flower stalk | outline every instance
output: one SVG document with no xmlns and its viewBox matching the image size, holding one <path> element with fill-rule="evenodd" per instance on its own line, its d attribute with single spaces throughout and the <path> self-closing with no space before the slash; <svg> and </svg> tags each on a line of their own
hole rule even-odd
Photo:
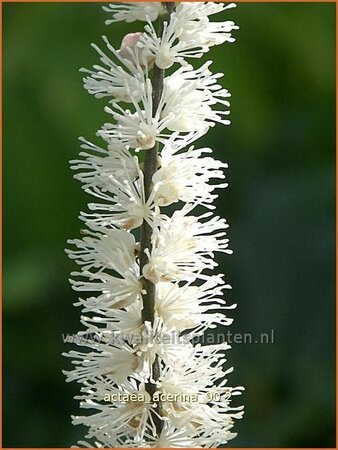
<svg viewBox="0 0 338 450">
<path fill-rule="evenodd" d="M 143 175 L 144 173 L 144 180 L 145 200 L 149 200 L 153 185 L 152 179 L 158 168 L 158 159 L 159 143 L 157 140 L 154 147 L 145 153 Z M 149 322 L 153 325 L 155 313 L 155 305 L 156 285 L 146 278 L 142 278 L 143 291 L 142 298 L 143 302 L 142 317 L 143 323 Z M 145 251 L 147 249 L 151 249 L 152 229 L 148 222 L 144 221 L 140 231 L 140 272 L 143 273 L 143 269 L 149 261 Z M 154 112 L 158 109 L 163 91 L 163 82 L 165 70 L 160 68 L 155 64 L 153 70 L 152 84 L 153 88 L 152 103 Z M 152 400 L 157 389 L 155 384 L 160 376 L 160 369 L 158 356 L 156 356 L 152 367 L 153 380 L 145 384 L 145 388 Z M 170 16 L 175 4 L 171 1 L 164 4 L 165 11 L 159 17 L 158 35 L 162 35 L 164 21 L 170 22 Z M 162 403 L 159 399 L 155 404 L 157 414 L 153 417 L 158 435 L 160 435 L 163 427 L 163 421 L 158 418 L 163 415 Z"/>
</svg>

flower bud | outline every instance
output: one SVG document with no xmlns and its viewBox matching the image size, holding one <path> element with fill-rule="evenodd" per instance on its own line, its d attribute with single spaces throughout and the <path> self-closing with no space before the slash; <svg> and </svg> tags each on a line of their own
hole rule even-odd
<svg viewBox="0 0 338 450">
<path fill-rule="evenodd" d="M 146 67 L 151 68 L 154 62 L 154 57 L 151 52 L 140 45 L 140 40 L 142 37 L 143 33 L 139 32 L 134 33 L 129 33 L 125 35 L 121 43 L 121 46 L 118 52 L 121 57 L 134 63 L 136 58 L 138 59 L 142 68 L 145 69 Z"/>
</svg>

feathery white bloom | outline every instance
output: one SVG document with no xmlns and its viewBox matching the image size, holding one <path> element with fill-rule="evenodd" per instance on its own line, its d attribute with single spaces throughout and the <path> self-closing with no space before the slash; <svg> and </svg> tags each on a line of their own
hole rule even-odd
<svg viewBox="0 0 338 450">
<path fill-rule="evenodd" d="M 96 134 L 106 140 L 103 148 L 82 138 L 80 158 L 71 161 L 71 168 L 77 171 L 74 177 L 81 182 L 84 190 L 95 199 L 88 204 L 89 211 L 79 214 L 86 226 L 82 239 L 68 240 L 72 247 L 67 253 L 81 268 L 71 273 L 73 290 L 86 294 L 74 304 L 82 309 L 80 322 L 84 328 L 75 335 L 73 341 L 82 348 L 65 353 L 75 367 L 70 371 L 64 371 L 68 381 L 76 381 L 82 387 L 77 398 L 87 415 L 73 417 L 73 423 L 88 426 L 86 437 L 77 444 L 85 448 L 212 448 L 226 443 L 237 435 L 231 431 L 235 419 L 242 418 L 242 407 L 233 406 L 232 398 L 241 394 L 243 387 L 228 387 L 227 375 L 233 370 L 226 367 L 225 352 L 231 347 L 225 342 L 215 345 L 201 345 L 202 337 L 209 329 L 231 325 L 232 319 L 225 314 L 236 306 L 224 300 L 224 292 L 230 288 L 221 275 L 215 274 L 214 252 L 230 253 L 225 220 L 212 214 L 215 189 L 226 188 L 224 172 L 228 165 L 213 158 L 211 148 L 195 148 L 193 143 L 217 123 L 228 125 L 229 92 L 219 84 L 220 74 L 209 71 L 211 60 L 195 69 L 184 58 L 199 58 L 214 45 L 233 41 L 232 32 L 238 28 L 232 21 L 213 22 L 210 17 L 236 5 L 210 2 L 179 2 L 169 7 L 160 2 L 107 4 L 103 8 L 110 16 L 105 23 L 145 21 L 144 31 L 129 32 L 116 50 L 104 36 L 105 50 L 93 45 L 99 55 L 100 64 L 84 70 L 84 88 L 96 97 L 107 99 L 106 111 L 109 119 Z M 179 62 L 179 67 L 166 76 L 163 70 Z M 158 19 L 163 30 L 158 35 L 152 22 Z M 196 213 L 197 205 L 210 211 Z M 144 161 L 137 155 L 143 149 Z M 128 110 L 122 105 L 129 102 Z"/>
<path fill-rule="evenodd" d="M 201 272 L 206 269 L 214 269 L 218 264 L 213 260 L 214 252 L 218 251 L 231 254 L 233 252 L 228 249 L 228 239 L 224 238 L 226 234 L 224 230 L 228 227 L 225 220 L 218 217 L 214 217 L 208 221 L 202 222 L 198 220 L 210 217 L 210 213 L 206 213 L 198 217 L 187 215 L 194 206 L 190 206 L 174 212 L 173 217 L 162 216 L 158 227 L 154 228 L 152 242 L 152 249 L 149 255 L 149 261 L 145 266 L 143 270 L 143 275 L 153 283 L 157 283 L 163 281 L 205 279 L 205 277 Z"/>
<path fill-rule="evenodd" d="M 227 107 L 231 104 L 223 98 L 231 97 L 229 92 L 217 83 L 217 79 L 224 74 L 212 74 L 208 68 L 211 64 L 211 60 L 196 70 L 192 70 L 191 66 L 182 67 L 164 80 L 163 102 L 164 106 L 161 112 L 161 118 L 172 116 L 173 118 L 167 125 L 171 131 L 179 131 L 184 132 L 207 129 L 217 121 L 226 125 L 231 123 L 227 120 L 222 117 L 228 115 L 230 111 L 224 110 L 215 110 L 213 106 L 217 103 Z"/>
<path fill-rule="evenodd" d="M 104 191 L 109 191 L 113 180 L 117 180 L 122 183 L 126 176 L 135 180 L 139 172 L 139 166 L 138 162 L 128 151 L 121 149 L 108 146 L 108 149 L 104 149 L 80 137 L 81 144 L 81 148 L 87 151 L 80 152 L 80 156 L 84 159 L 70 161 L 72 169 L 80 172 L 73 176 L 83 184 L 83 189 L 94 188 L 98 188 Z"/>
<path fill-rule="evenodd" d="M 237 6 L 233 3 L 226 5 L 222 3 L 204 2 L 198 5 L 196 3 L 188 4 L 184 2 L 180 2 L 175 11 L 176 16 L 179 22 L 177 27 L 181 29 L 181 33 L 179 37 L 180 41 L 186 42 L 188 45 L 194 45 L 199 44 L 208 47 L 215 45 L 219 45 L 225 42 L 234 42 L 235 40 L 231 34 L 232 30 L 237 30 L 238 28 L 233 21 L 217 22 L 212 22 L 209 20 L 209 16 L 214 14 Z"/>
<path fill-rule="evenodd" d="M 231 95 L 218 84 L 217 80 L 223 74 L 212 74 L 208 68 L 211 62 L 207 62 L 201 68 L 194 70 L 189 66 L 180 69 L 165 79 L 163 92 L 157 110 L 153 112 L 152 91 L 152 85 L 148 78 L 139 81 L 140 100 L 126 84 L 125 88 L 134 107 L 134 111 L 128 110 L 124 111 L 116 102 L 112 102 L 112 108 L 106 106 L 105 111 L 112 115 L 117 124 L 107 123 L 99 133 L 109 143 L 120 147 L 124 145 L 128 147 L 140 149 L 151 149 L 157 141 L 164 143 L 171 136 L 162 132 L 166 129 L 183 133 L 195 131 L 203 134 L 217 122 L 225 124 L 231 123 L 223 117 L 228 115 L 229 111 L 225 109 L 230 105 L 226 99 Z M 212 109 L 215 104 L 221 105 L 218 110 Z"/>
<path fill-rule="evenodd" d="M 105 338 L 112 342 L 120 342 L 120 338 L 127 340 L 129 340 L 131 344 L 135 338 L 141 336 L 143 328 L 141 313 L 142 305 L 140 299 L 134 299 L 132 304 L 121 309 L 111 308 L 113 307 L 102 304 L 96 305 L 95 308 L 84 308 L 83 312 L 95 313 L 95 316 L 89 317 L 82 317 L 81 321 L 86 327 L 88 333 L 98 333 L 105 336 Z"/>
<path fill-rule="evenodd" d="M 91 71 L 82 67 L 81 72 L 88 74 L 83 80 L 85 89 L 91 94 L 98 98 L 106 97 L 107 96 L 112 97 L 117 101 L 130 102 L 130 93 L 139 100 L 138 91 L 138 78 L 142 72 L 141 65 L 145 65 L 148 58 L 147 53 L 128 51 L 125 49 L 121 56 L 121 51 L 116 51 L 109 42 L 106 36 L 102 36 L 107 48 L 112 53 L 111 57 L 107 56 L 96 44 L 91 45 L 98 53 L 101 61 L 104 66 L 94 65 Z"/>
<path fill-rule="evenodd" d="M 192 335 L 202 334 L 208 329 L 214 328 L 218 325 L 228 325 L 232 323 L 232 319 L 227 318 L 223 311 L 226 309 L 233 309 L 237 305 L 227 306 L 222 298 L 224 289 L 229 289 L 230 285 L 225 285 L 219 276 L 212 276 L 200 286 L 191 285 L 191 283 L 187 283 L 181 286 L 177 283 L 159 282 L 157 286 L 157 294 L 155 304 L 155 312 L 163 321 L 168 328 L 174 328 L 179 331 L 189 330 L 193 329 Z M 208 310 L 216 310 L 219 312 L 212 312 L 208 313 Z"/>
<path fill-rule="evenodd" d="M 177 428 L 165 421 L 163 429 L 160 436 L 156 440 L 152 435 L 148 435 L 147 438 L 150 443 L 149 447 L 162 448 L 199 448 L 194 439 L 188 435 L 186 430 L 182 430 L 181 427 Z"/>
<path fill-rule="evenodd" d="M 168 398 L 173 397 L 177 399 L 176 401 L 165 401 L 163 405 L 165 413 L 171 425 L 182 432 L 188 437 L 193 438 L 194 447 L 211 447 L 210 443 L 215 441 L 215 435 L 222 431 L 225 442 L 236 435 L 224 434 L 226 430 L 232 426 L 232 417 L 242 416 L 242 408 L 236 409 L 229 408 L 229 400 L 231 396 L 240 393 L 242 388 L 227 388 L 225 376 L 232 370 L 224 371 L 222 367 L 225 361 L 223 352 L 230 347 L 225 344 L 201 347 L 192 347 L 185 345 L 185 357 L 177 358 L 175 367 L 167 367 L 162 371 L 158 385 L 159 390 Z"/>
<path fill-rule="evenodd" d="M 180 2 L 175 11 L 171 14 L 170 23 L 165 24 L 162 36 L 158 37 L 154 27 L 150 20 L 145 28 L 146 32 L 139 43 L 145 48 L 149 49 L 155 56 L 155 62 L 161 69 L 166 69 L 172 66 L 176 62 L 186 64 L 184 58 L 200 58 L 205 52 L 209 51 L 210 46 L 222 44 L 227 41 L 234 42 L 231 32 L 239 28 L 232 21 L 220 22 L 210 22 L 208 16 L 222 10 L 234 7 L 233 3 L 226 6 L 201 2 L 200 4 Z"/>
<path fill-rule="evenodd" d="M 69 257 L 75 260 L 82 268 L 81 272 L 73 272 L 71 276 L 80 277 L 82 280 L 71 280 L 74 289 L 78 291 L 91 291 L 102 292 L 97 298 L 90 297 L 86 302 L 87 307 L 92 308 L 102 305 L 116 308 L 130 304 L 136 299 L 142 288 L 139 278 L 139 270 L 135 258 L 136 245 L 133 235 L 127 232 L 118 230 L 106 230 L 105 234 L 97 233 L 92 233 L 81 240 L 69 240 L 68 243 L 73 244 L 77 247 L 77 250 L 67 250 Z M 89 279 L 83 282 L 82 278 Z"/>
<path fill-rule="evenodd" d="M 138 442 L 142 440 L 147 428 L 147 423 L 150 423 L 151 429 L 155 429 L 151 412 L 155 411 L 149 396 L 145 389 L 144 384 L 138 384 L 133 378 L 116 387 L 114 382 L 105 378 L 99 377 L 92 383 L 85 386 L 82 390 L 85 394 L 78 398 L 82 399 L 81 407 L 99 411 L 91 416 L 79 417 L 73 417 L 73 424 L 82 424 L 89 427 L 89 431 L 87 437 L 96 439 L 109 445 L 112 442 L 116 442 L 116 438 L 121 434 L 125 436 L 127 447 L 136 446 Z M 116 400 L 110 402 L 109 398 L 116 398 Z"/>
<path fill-rule="evenodd" d="M 158 282 L 155 303 L 155 317 L 158 317 L 166 329 L 181 331 L 190 330 L 189 337 L 203 334 L 208 329 L 214 328 L 218 325 L 228 325 L 232 323 L 232 319 L 227 318 L 223 311 L 235 308 L 236 304 L 227 307 L 226 301 L 222 299 L 224 289 L 231 289 L 230 285 L 225 284 L 221 276 L 213 275 L 198 287 L 186 282 L 182 287 L 178 283 Z M 132 304 L 124 309 L 117 309 L 98 304 L 91 308 L 83 302 L 84 312 L 96 312 L 94 317 L 82 317 L 81 321 L 86 327 L 88 333 L 104 333 L 107 338 L 117 339 L 121 335 L 125 339 L 130 338 L 131 343 L 135 337 L 140 337 L 143 331 L 141 313 L 141 304 L 139 300 L 134 300 Z M 210 310 L 217 310 L 218 312 L 207 312 Z"/>
<path fill-rule="evenodd" d="M 88 206 L 91 211 L 99 211 L 91 214 L 81 213 L 81 217 L 89 226 L 93 228 L 98 224 L 104 227 L 116 226 L 128 230 L 136 228 L 142 225 L 144 219 L 150 220 L 151 216 L 151 207 L 153 200 L 153 196 L 146 201 L 144 197 L 143 174 L 138 168 L 138 177 L 134 180 L 130 177 L 128 171 L 124 180 L 120 182 L 118 179 L 112 179 L 107 189 L 108 192 L 104 192 L 97 187 L 86 189 L 87 192 L 101 200 L 105 201 L 105 203 L 89 203 Z"/>
<path fill-rule="evenodd" d="M 140 226 L 145 218 L 150 217 L 152 198 L 145 202 L 143 183 L 143 174 L 139 167 L 138 160 L 136 157 L 132 157 L 128 151 L 118 149 L 107 151 L 85 141 L 82 147 L 91 149 L 93 151 L 99 153 L 100 156 L 81 152 L 81 156 L 86 156 L 86 161 L 78 160 L 71 161 L 73 169 L 83 171 L 73 177 L 81 181 L 86 192 L 106 203 L 89 203 L 89 209 L 96 212 L 91 214 L 81 213 L 81 218 L 86 221 L 87 225 L 92 228 L 99 224 L 106 227 L 113 226 L 118 226 L 124 229 L 132 229 Z"/>
<path fill-rule="evenodd" d="M 100 271 L 94 273 L 89 271 L 75 272 L 70 273 L 72 277 L 80 278 L 80 280 L 75 280 L 71 279 L 70 282 L 74 290 L 80 292 L 99 292 L 100 294 L 95 297 L 90 297 L 86 299 L 80 299 L 74 306 L 82 306 L 84 312 L 98 309 L 113 308 L 122 308 L 134 303 L 139 296 L 142 290 L 142 284 L 139 279 L 138 270 L 134 267 L 128 270 L 116 270 L 120 276 L 116 276 Z"/>
<path fill-rule="evenodd" d="M 168 121 L 172 120 L 172 115 L 161 119 L 159 109 L 153 113 L 152 90 L 152 84 L 148 78 L 139 83 L 139 93 L 141 97 L 140 103 L 126 85 L 126 87 L 134 107 L 134 112 L 128 109 L 124 110 L 121 106 L 112 101 L 112 107 L 105 107 L 105 111 L 111 115 L 117 123 L 106 123 L 101 130 L 99 130 L 98 135 L 106 139 L 109 144 L 119 147 L 124 147 L 138 149 L 150 149 L 154 147 L 156 141 L 163 142 L 163 138 L 168 138 L 167 134 L 161 132 L 167 128 Z"/>
<path fill-rule="evenodd" d="M 155 63 L 159 68 L 164 69 L 170 68 L 176 61 L 182 64 L 187 64 L 183 58 L 200 58 L 204 52 L 206 52 L 208 48 L 197 43 L 187 43 L 179 40 L 182 30 L 179 26 L 179 20 L 173 12 L 169 25 L 165 21 L 162 36 L 158 37 L 155 29 L 152 23 L 149 21 L 145 28 L 145 32 L 140 41 L 140 46 L 149 50 L 155 56 Z"/>
<path fill-rule="evenodd" d="M 87 225 L 92 228 L 98 225 L 105 227 L 118 227 L 129 230 L 139 227 L 145 218 L 150 220 L 155 192 L 146 202 L 144 197 L 143 174 L 139 166 L 138 158 L 127 151 L 109 146 L 107 151 L 83 139 L 82 148 L 90 150 L 94 154 L 83 152 L 79 154 L 87 159 L 71 161 L 71 169 L 82 171 L 73 177 L 82 182 L 86 192 L 106 203 L 89 203 L 88 207 L 92 211 L 99 211 L 91 214 L 81 213 L 81 218 L 86 221 Z"/>
<path fill-rule="evenodd" d="M 137 20 L 146 21 L 148 17 L 150 21 L 154 21 L 159 17 L 157 16 L 163 12 L 163 6 L 161 2 L 142 2 L 138 3 L 132 2 L 124 2 L 120 4 L 110 4 L 107 6 L 103 6 L 104 11 L 111 14 L 112 18 L 105 21 L 106 26 L 112 23 L 120 21 L 124 21 L 128 23 L 133 22 Z"/>
<path fill-rule="evenodd" d="M 183 358 L 186 356 L 187 352 L 186 339 L 182 336 L 174 329 L 170 329 L 165 325 L 160 317 L 155 317 L 152 325 L 150 322 L 145 322 L 142 329 L 141 338 L 136 340 L 136 354 L 140 357 L 141 363 L 143 366 L 142 373 L 147 373 L 151 381 L 155 382 L 153 375 L 152 367 L 156 357 L 163 361 L 166 366 L 174 366 L 179 355 Z"/>
<path fill-rule="evenodd" d="M 215 209 L 211 204 L 217 196 L 212 192 L 217 188 L 223 188 L 227 187 L 227 183 L 210 184 L 211 179 L 224 179 L 224 170 L 228 165 L 211 157 L 201 156 L 205 153 L 210 153 L 213 151 L 208 148 L 196 149 L 192 146 L 186 149 L 187 145 L 183 140 L 183 143 L 170 139 L 163 147 L 159 160 L 160 167 L 153 176 L 153 182 L 156 189 L 154 196 L 154 202 L 160 206 L 167 206 L 180 200 L 189 203 L 197 203 L 211 209 Z"/>
<path fill-rule="evenodd" d="M 67 241 L 70 244 L 74 244 L 78 250 L 67 250 L 69 257 L 77 262 L 81 266 L 84 272 L 94 269 L 101 271 L 105 269 L 109 269 L 115 271 L 122 276 L 127 271 L 135 268 L 135 255 L 136 245 L 134 236 L 126 231 L 116 230 L 105 230 L 104 234 L 100 233 L 90 232 L 82 240 L 76 239 Z"/>
<path fill-rule="evenodd" d="M 121 344 L 117 346 L 91 341 L 93 342 L 83 342 L 80 344 L 96 351 L 85 352 L 71 351 L 63 355 L 73 359 L 73 364 L 78 365 L 76 369 L 70 372 L 64 372 L 67 376 L 67 381 L 77 381 L 81 382 L 85 380 L 87 381 L 97 377 L 104 376 L 118 383 L 123 383 L 138 367 L 139 361 L 137 356 L 131 347 L 126 344 Z"/>
</svg>

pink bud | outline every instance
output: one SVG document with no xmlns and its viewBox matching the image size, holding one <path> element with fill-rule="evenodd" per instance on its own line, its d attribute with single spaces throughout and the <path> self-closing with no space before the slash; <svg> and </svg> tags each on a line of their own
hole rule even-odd
<svg viewBox="0 0 338 450">
<path fill-rule="evenodd" d="M 129 47 L 133 48 L 141 38 L 142 34 L 141 32 L 137 32 L 135 33 L 129 33 L 126 35 L 124 37 L 121 44 L 121 49 L 126 48 L 124 47 Z"/>
<path fill-rule="evenodd" d="M 144 48 L 137 45 L 141 38 L 144 33 L 138 32 L 134 33 L 129 33 L 125 35 L 121 43 L 121 48 L 119 49 L 119 53 L 122 58 L 135 62 L 135 58 L 133 57 L 132 52 L 134 52 L 138 57 L 141 67 L 144 68 L 146 67 L 151 68 L 154 62 L 154 56 L 148 51 Z"/>
</svg>

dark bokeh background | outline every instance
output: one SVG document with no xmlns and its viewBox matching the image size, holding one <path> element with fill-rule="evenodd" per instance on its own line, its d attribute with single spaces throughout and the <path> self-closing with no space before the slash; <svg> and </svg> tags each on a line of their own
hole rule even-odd
<svg viewBox="0 0 338 450">
<path fill-rule="evenodd" d="M 239 303 L 232 332 L 252 332 L 256 336 L 274 329 L 275 343 L 234 345 L 228 359 L 236 368 L 230 383 L 246 385 L 245 397 L 246 415 L 236 428 L 240 435 L 231 446 L 270 446 L 328 447 L 335 445 L 334 414 L 335 380 L 334 363 L 334 244 L 335 80 L 334 63 L 335 3 L 243 3 L 228 13 L 240 26 L 237 43 L 213 49 L 209 55 L 215 61 L 214 70 L 225 72 L 224 84 L 232 93 L 232 127 L 216 126 L 200 144 L 214 147 L 216 156 L 228 162 L 230 187 L 219 196 L 218 211 L 231 223 L 230 234 L 234 256 L 218 259 L 233 288 L 232 299 Z M 71 305 L 76 299 L 67 282 L 68 274 L 74 267 L 63 252 L 67 238 L 78 236 L 81 225 L 76 214 L 84 208 L 86 199 L 67 164 L 79 152 L 77 136 L 83 135 L 90 139 L 106 118 L 102 110 L 104 101 L 95 100 L 83 90 L 78 68 L 96 63 L 98 58 L 88 44 L 99 43 L 101 34 L 106 34 L 117 47 L 124 33 L 141 28 L 141 24 L 105 26 L 100 4 L 13 4 L 3 4 L 4 44 L 4 268 L 3 272 L 4 298 L 4 447 L 70 447 L 84 431 L 71 425 L 69 415 L 77 410 L 73 397 L 78 386 L 67 385 L 61 372 L 67 362 L 60 355 L 65 349 L 61 334 L 78 330 L 79 311 Z"/>
</svg>

